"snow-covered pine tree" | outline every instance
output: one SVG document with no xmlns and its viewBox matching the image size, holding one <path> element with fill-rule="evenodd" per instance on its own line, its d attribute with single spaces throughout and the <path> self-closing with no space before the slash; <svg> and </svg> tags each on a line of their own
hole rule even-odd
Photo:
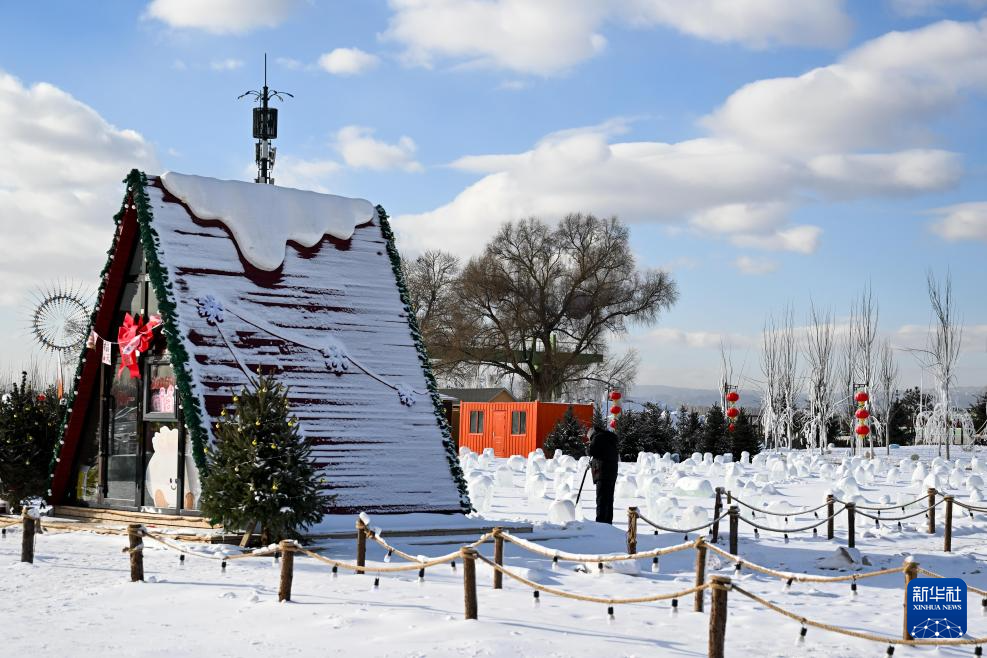
<svg viewBox="0 0 987 658">
<path fill-rule="evenodd" d="M 586 454 L 586 446 L 584 442 L 586 435 L 586 428 L 575 416 L 571 405 L 564 415 L 556 424 L 544 441 L 544 450 L 547 456 L 554 455 L 555 450 L 560 450 L 565 454 L 578 458 Z"/>
<path fill-rule="evenodd" d="M 723 410 L 718 404 L 714 404 L 707 411 L 705 415 L 705 421 L 700 432 L 698 449 L 703 452 L 708 452 L 717 455 L 730 451 L 731 447 L 726 439 L 727 427 L 726 419 Z"/>
<path fill-rule="evenodd" d="M 47 488 L 51 458 L 58 439 L 60 422 L 64 409 L 60 404 L 52 386 L 46 391 L 41 391 L 29 382 L 27 373 L 22 371 L 20 384 L 15 383 L 0 396 L 0 497 L 8 502 L 14 511 L 19 511 L 21 501 L 29 497 L 44 496 Z"/>
<path fill-rule="evenodd" d="M 244 388 L 238 396 L 234 396 L 232 411 L 225 410 L 215 427 L 216 445 L 207 450 L 207 469 L 202 481 L 202 511 L 211 521 L 230 529 L 246 529 L 257 523 L 260 527 L 262 544 L 266 545 L 283 539 L 297 537 L 302 530 L 321 520 L 330 500 L 321 490 L 323 482 L 311 461 L 312 441 L 299 434 L 297 420 L 290 414 L 286 387 L 268 375 L 258 375 L 254 389 Z"/>
</svg>

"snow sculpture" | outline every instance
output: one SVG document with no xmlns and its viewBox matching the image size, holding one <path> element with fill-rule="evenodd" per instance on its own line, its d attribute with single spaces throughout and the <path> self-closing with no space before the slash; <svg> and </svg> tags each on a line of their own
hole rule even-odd
<svg viewBox="0 0 987 658">
<path fill-rule="evenodd" d="M 714 494 L 714 490 L 709 480 L 696 477 L 687 476 L 678 479 L 675 485 L 674 490 L 677 495 L 691 497 L 698 497 L 711 498 Z"/>
<path fill-rule="evenodd" d="M 495 482 L 498 487 L 513 487 L 513 472 L 507 465 L 500 465 L 495 472 Z"/>
<path fill-rule="evenodd" d="M 560 525 L 565 525 L 571 522 L 575 521 L 576 509 L 574 502 L 569 499 L 561 499 L 552 502 L 549 506 L 548 511 L 548 521 L 553 524 Z"/>
</svg>

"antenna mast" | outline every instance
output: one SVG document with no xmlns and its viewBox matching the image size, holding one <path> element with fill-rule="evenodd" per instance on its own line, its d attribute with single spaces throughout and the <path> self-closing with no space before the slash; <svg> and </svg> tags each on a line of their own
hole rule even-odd
<svg viewBox="0 0 987 658">
<path fill-rule="evenodd" d="M 267 53 L 264 57 L 264 84 L 261 91 L 252 90 L 240 95 L 238 100 L 248 96 L 254 98 L 259 105 L 253 109 L 253 137 L 258 140 L 255 145 L 255 159 L 258 169 L 258 175 L 254 182 L 265 184 L 274 184 L 274 179 L 272 175 L 276 154 L 276 147 L 271 145 L 271 140 L 277 138 L 278 109 L 269 107 L 269 102 L 273 99 L 284 100 L 283 96 L 294 97 L 291 93 L 269 89 L 267 82 Z"/>
</svg>

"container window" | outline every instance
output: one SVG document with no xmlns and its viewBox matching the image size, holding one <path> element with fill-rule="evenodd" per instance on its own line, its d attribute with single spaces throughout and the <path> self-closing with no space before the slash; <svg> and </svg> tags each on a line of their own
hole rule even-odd
<svg viewBox="0 0 987 658">
<path fill-rule="evenodd" d="M 512 411 L 512 434 L 519 435 L 526 434 L 526 411 Z"/>
<path fill-rule="evenodd" d="M 469 433 L 483 433 L 483 429 L 484 413 L 481 411 L 470 411 L 470 420 Z"/>
</svg>

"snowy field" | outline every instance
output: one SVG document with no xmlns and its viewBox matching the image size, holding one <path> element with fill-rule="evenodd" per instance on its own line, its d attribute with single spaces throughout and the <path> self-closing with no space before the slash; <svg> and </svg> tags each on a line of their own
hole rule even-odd
<svg viewBox="0 0 987 658">
<path fill-rule="evenodd" d="M 443 565 L 429 569 L 423 584 L 414 573 L 381 576 L 381 588 L 373 589 L 373 575 L 331 574 L 328 566 L 300 556 L 296 558 L 292 603 L 277 603 L 279 568 L 271 558 L 237 560 L 222 572 L 217 561 L 189 557 L 182 566 L 177 553 L 150 541 L 145 550 L 146 583 L 130 584 L 124 537 L 53 531 L 38 537 L 35 564 L 19 564 L 20 533 L 9 531 L 0 548 L 0 656 L 238 656 L 701 656 L 707 654 L 707 613 L 692 612 L 692 596 L 682 600 L 675 614 L 669 601 L 617 606 L 611 621 L 605 605 L 543 596 L 536 607 L 530 589 L 506 578 L 503 591 L 492 590 L 492 570 L 478 563 L 479 620 L 463 621 L 462 572 Z M 589 477 L 578 509 L 562 501 L 573 499 L 583 470 L 575 460 L 506 460 L 470 455 L 462 459 L 475 502 L 482 510 L 477 521 L 531 521 L 536 532 L 521 536 L 551 549 L 590 554 L 623 552 L 627 507 L 633 505 L 659 524 L 679 527 L 704 523 L 712 513 L 711 487 L 727 486 L 744 502 L 776 511 L 818 506 L 830 490 L 842 499 L 867 504 L 910 502 L 932 485 L 962 501 L 980 505 L 985 457 L 955 449 L 952 462 L 935 461 L 926 449 L 917 463 L 910 460 L 915 449 L 905 448 L 873 460 L 791 453 L 731 465 L 702 455 L 679 464 L 653 456 L 622 466 L 613 527 L 592 523 L 594 491 Z M 908 555 L 929 570 L 986 588 L 987 516 L 954 509 L 953 554 L 942 552 L 944 507 L 936 509 L 937 534 L 927 535 L 925 516 L 881 525 L 858 516 L 856 545 L 870 566 L 844 564 L 841 570 L 823 569 L 846 539 L 845 514 L 838 518 L 835 542 L 809 532 L 793 533 L 788 543 L 779 535 L 740 525 L 740 554 L 745 560 L 784 571 L 832 575 L 900 566 Z M 860 581 L 856 596 L 847 584 L 795 584 L 786 592 L 785 581 L 744 570 L 741 586 L 805 617 L 851 629 L 901 637 L 903 576 L 899 573 Z M 554 570 L 550 561 L 507 543 L 505 564 L 531 580 L 572 592 L 615 597 L 645 596 L 692 587 L 695 552 L 685 551 L 661 558 L 659 573 L 653 573 L 649 559 L 603 571 L 564 563 Z M 887 646 L 810 628 L 804 645 L 797 645 L 800 625 L 734 593 L 729 596 L 728 656 L 880 656 Z M 391 540 L 412 555 L 444 555 L 476 535 Z M 897 647 L 894 656 L 971 656 L 974 648 Z M 655 535 L 641 522 L 639 551 L 681 543 L 683 535 L 665 532 Z M 317 550 L 336 559 L 354 560 L 355 541 L 322 542 Z M 987 636 L 978 596 L 969 596 L 969 634 Z M 422 521 L 375 515 L 370 524 L 386 531 Z M 707 573 L 734 576 L 734 566 L 711 556 Z M 382 564 L 385 551 L 371 542 L 367 559 Z M 795 526 L 816 522 L 810 514 L 789 520 Z M 727 548 L 727 520 L 722 521 L 720 546 Z M 353 517 L 326 523 L 352 529 Z M 236 551 L 231 547 L 199 547 L 195 551 Z M 492 557 L 493 544 L 482 545 L 480 552 Z M 784 523 L 756 514 L 758 523 Z"/>
</svg>

